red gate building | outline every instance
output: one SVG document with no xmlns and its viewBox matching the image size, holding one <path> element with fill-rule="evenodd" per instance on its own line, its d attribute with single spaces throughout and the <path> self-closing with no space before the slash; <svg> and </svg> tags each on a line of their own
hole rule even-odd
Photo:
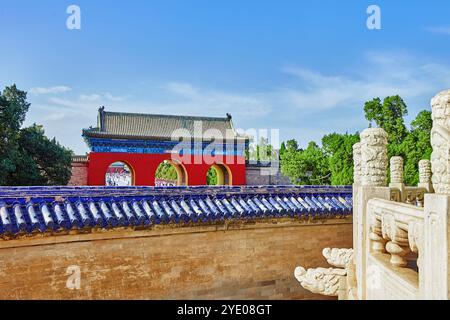
<svg viewBox="0 0 450 320">
<path fill-rule="evenodd" d="M 111 112 L 106 112 L 102 106 L 98 113 L 97 126 L 84 129 L 82 134 L 90 149 L 83 173 L 87 171 L 87 185 L 96 186 L 107 185 L 110 178 L 108 174 L 112 172 L 122 185 L 154 186 L 156 170 L 161 163 L 170 163 L 177 171 L 177 185 L 206 185 L 206 177 L 209 169 L 214 168 L 217 174 L 217 184 L 236 185 L 246 185 L 246 174 L 245 151 L 248 146 L 248 138 L 240 135 L 234 129 L 231 115 L 222 118 L 216 117 L 202 117 Z M 122 170 L 118 164 L 123 164 Z"/>
</svg>

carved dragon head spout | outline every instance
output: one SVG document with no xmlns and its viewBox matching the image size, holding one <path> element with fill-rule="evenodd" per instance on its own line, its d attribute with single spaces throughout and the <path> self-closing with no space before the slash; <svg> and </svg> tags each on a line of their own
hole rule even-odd
<svg viewBox="0 0 450 320">
<path fill-rule="evenodd" d="M 338 296 L 340 279 L 346 275 L 346 269 L 336 269 L 330 268 L 328 269 L 324 268 L 306 269 L 302 267 L 297 267 L 294 272 L 294 276 L 300 283 L 304 288 L 314 293 L 329 296 Z"/>
<path fill-rule="evenodd" d="M 326 259 L 329 264 L 336 267 L 341 268 L 346 268 L 353 258 L 353 254 L 354 250 L 352 249 L 330 248 L 325 248 L 322 252 L 323 255 Z"/>
</svg>

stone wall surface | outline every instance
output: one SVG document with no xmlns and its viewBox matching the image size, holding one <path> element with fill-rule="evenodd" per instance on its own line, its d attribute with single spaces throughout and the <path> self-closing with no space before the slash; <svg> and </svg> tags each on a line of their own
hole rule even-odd
<svg viewBox="0 0 450 320">
<path fill-rule="evenodd" d="M 176 227 L 167 226 L 146 230 L 119 229 L 62 235 L 43 235 L 10 240 L 0 240 L 0 299 L 324 299 L 325 297 L 313 294 L 301 287 L 294 277 L 293 271 L 297 265 L 312 266 L 328 266 L 318 248 L 331 247 L 352 247 L 352 225 L 350 217 L 346 219 L 335 219 L 312 221 L 291 220 L 287 218 L 254 222 L 243 222 L 235 221 L 230 224 Z M 67 283 L 71 278 L 71 266 L 80 266 L 80 289 L 69 290 Z"/>
<path fill-rule="evenodd" d="M 88 185 L 88 162 L 80 162 L 82 163 L 77 162 L 73 162 L 72 165 L 72 175 L 70 180 L 68 184 L 68 186 L 84 186 Z"/>
<path fill-rule="evenodd" d="M 247 185 L 292 185 L 288 177 L 281 174 L 280 170 L 275 170 L 268 167 L 267 168 L 261 167 L 256 167 L 246 166 L 246 181 Z"/>
</svg>

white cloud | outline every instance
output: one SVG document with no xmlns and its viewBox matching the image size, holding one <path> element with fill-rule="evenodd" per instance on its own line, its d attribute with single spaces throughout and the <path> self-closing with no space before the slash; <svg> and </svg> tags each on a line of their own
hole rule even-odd
<svg viewBox="0 0 450 320">
<path fill-rule="evenodd" d="M 108 92 L 103 95 L 108 101 L 114 101 L 116 102 L 123 101 L 126 99 L 123 97 L 119 96 L 115 96 Z"/>
<path fill-rule="evenodd" d="M 162 87 L 173 93 L 194 98 L 198 98 L 200 95 L 197 89 L 192 85 L 188 83 L 178 82 L 169 82 L 164 86 Z"/>
<path fill-rule="evenodd" d="M 123 97 L 119 96 L 115 96 L 108 92 L 107 92 L 103 94 L 81 94 L 79 97 L 81 101 L 94 102 L 114 101 L 115 102 L 123 101 L 126 99 Z"/>
<path fill-rule="evenodd" d="M 171 82 L 162 87 L 172 94 L 179 96 L 182 100 L 174 104 L 169 105 L 164 108 L 167 110 L 175 110 L 184 114 L 187 112 L 202 115 L 219 115 L 224 116 L 226 112 L 236 116 L 247 117 L 261 117 L 266 115 L 271 111 L 271 107 L 264 95 L 258 94 L 240 94 L 221 91 L 198 88 L 191 84 L 182 82 Z"/>
<path fill-rule="evenodd" d="M 48 131 L 55 135 L 64 144 L 73 148 L 78 153 L 87 151 L 81 136 L 81 129 L 96 124 L 97 109 L 101 105 L 105 105 L 107 110 L 116 111 L 192 115 L 223 116 L 227 113 L 232 113 L 236 127 L 244 129 L 255 128 L 279 128 L 283 139 L 296 138 L 301 146 L 305 146 L 309 140 L 319 141 L 323 134 L 333 132 L 354 132 L 367 126 L 362 109 L 364 102 L 373 98 L 398 94 L 404 98 L 412 116 L 424 108 L 429 107 L 429 101 L 437 92 L 450 87 L 450 66 L 429 59 L 423 60 L 406 53 L 392 52 L 368 52 L 356 66 L 348 65 L 343 71 L 332 74 L 299 66 L 284 66 L 280 71 L 289 78 L 280 85 L 269 88 L 265 91 L 253 92 L 237 92 L 229 90 L 219 90 L 195 85 L 191 83 L 175 81 L 152 87 L 144 97 L 116 96 L 108 92 L 87 94 L 35 97 L 29 118 L 31 122 L 42 122 Z"/>
<path fill-rule="evenodd" d="M 101 98 L 101 96 L 97 94 L 91 94 L 85 95 L 87 94 L 84 94 L 80 95 L 80 100 L 83 101 L 88 101 L 92 102 L 95 101 L 99 101 Z"/>
<path fill-rule="evenodd" d="M 296 78 L 296 85 L 281 89 L 278 93 L 279 99 L 288 105 L 295 106 L 301 111 L 308 112 L 315 112 L 337 108 L 359 107 L 366 101 L 375 97 L 383 97 L 397 94 L 410 101 L 426 96 L 430 98 L 442 88 L 450 86 L 450 66 L 436 63 L 423 63 L 406 54 L 372 52 L 366 55 L 366 63 L 356 74 L 326 75 L 314 70 L 310 70 L 299 67 L 288 67 L 282 68 L 283 72 Z"/>
<path fill-rule="evenodd" d="M 83 105 L 84 104 L 80 102 L 84 100 L 79 101 L 66 98 L 62 98 L 52 97 L 48 99 L 48 101 L 51 105 L 55 105 L 59 107 L 62 107 L 71 109 L 75 109 Z"/>
<path fill-rule="evenodd" d="M 426 30 L 431 33 L 437 34 L 450 35 L 450 26 L 436 26 L 434 27 L 427 27 Z"/>
<path fill-rule="evenodd" d="M 29 90 L 28 92 L 35 95 L 55 94 L 65 93 L 70 91 L 73 90 L 69 87 L 65 86 L 55 86 L 51 87 L 34 87 L 30 89 Z"/>
</svg>

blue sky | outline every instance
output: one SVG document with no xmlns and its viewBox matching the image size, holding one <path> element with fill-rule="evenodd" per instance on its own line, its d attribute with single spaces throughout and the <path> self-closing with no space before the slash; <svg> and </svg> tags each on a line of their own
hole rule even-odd
<svg viewBox="0 0 450 320">
<path fill-rule="evenodd" d="M 319 141 L 324 134 L 332 132 L 353 132 L 367 128 L 362 109 L 365 100 L 399 93 L 409 105 L 409 121 L 421 110 L 429 107 L 429 99 L 439 91 L 450 87 L 450 2 L 445 0 L 425 1 L 370 1 L 358 0 L 336 1 L 265 1 L 205 0 L 117 1 L 95 0 L 50 1 L 0 0 L 0 88 L 15 83 L 22 89 L 27 91 L 31 107 L 25 124 L 36 122 L 44 125 L 47 133 L 80 154 L 88 151 L 81 137 L 81 128 L 95 125 L 98 106 L 105 105 L 107 110 L 134 112 L 223 116 L 228 112 L 232 114 L 237 128 L 279 129 L 282 140 L 296 138 L 303 147 L 311 140 Z M 381 7 L 382 30 L 368 30 L 366 26 L 367 8 L 371 3 Z M 66 8 L 73 3 L 81 8 L 81 30 L 67 30 L 66 25 Z"/>
</svg>

